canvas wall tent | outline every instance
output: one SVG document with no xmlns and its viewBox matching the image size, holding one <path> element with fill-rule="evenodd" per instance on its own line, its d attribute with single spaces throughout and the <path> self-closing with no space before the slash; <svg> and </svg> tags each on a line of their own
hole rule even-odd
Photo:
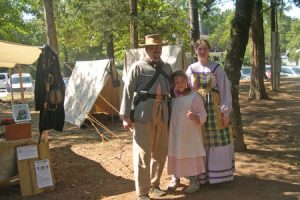
<svg viewBox="0 0 300 200">
<path fill-rule="evenodd" d="M 113 107 L 119 110 L 120 103 L 120 99 L 119 95 L 120 93 L 119 80 L 117 72 L 114 65 L 113 61 L 106 59 L 107 60 L 84 61 L 77 61 L 74 68 L 66 89 L 64 108 L 65 108 L 65 121 L 80 127 L 83 123 L 88 114 L 98 113 L 102 112 L 110 115 L 117 115 L 118 113 Z"/>
<path fill-rule="evenodd" d="M 166 46 L 162 46 L 162 53 L 161 57 L 163 61 L 169 63 L 174 71 L 179 70 L 181 69 L 185 71 L 187 67 L 187 62 L 184 50 L 183 49 L 182 45 L 170 45 Z M 133 63 L 141 59 L 147 55 L 145 49 L 143 48 L 138 48 L 136 49 L 130 49 L 126 50 L 125 55 L 125 63 L 123 71 L 123 80 L 125 80 L 125 78 L 130 67 Z"/>
</svg>

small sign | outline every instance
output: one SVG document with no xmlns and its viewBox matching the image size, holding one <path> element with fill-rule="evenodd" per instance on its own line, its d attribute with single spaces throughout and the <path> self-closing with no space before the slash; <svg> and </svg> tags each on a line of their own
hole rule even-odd
<svg viewBox="0 0 300 200">
<path fill-rule="evenodd" d="M 26 146 L 21 146 L 17 147 L 17 154 L 18 160 L 23 160 L 35 158 L 38 158 L 38 154 L 37 145 L 30 145 Z"/>
<path fill-rule="evenodd" d="M 28 104 L 14 104 L 12 105 L 13 117 L 15 122 L 19 122 L 30 121 L 31 119 L 30 113 L 29 109 Z"/>
<path fill-rule="evenodd" d="M 35 161 L 35 166 L 37 181 L 38 188 L 42 188 L 50 186 L 54 185 L 53 184 L 53 182 L 51 174 L 50 164 L 48 159 L 43 159 L 45 160 L 39 160 Z"/>
</svg>

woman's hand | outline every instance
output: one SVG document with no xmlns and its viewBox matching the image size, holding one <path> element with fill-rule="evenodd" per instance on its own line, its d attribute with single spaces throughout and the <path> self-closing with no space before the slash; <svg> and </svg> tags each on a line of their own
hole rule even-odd
<svg viewBox="0 0 300 200">
<path fill-rule="evenodd" d="M 227 115 L 222 114 L 221 117 L 222 115 L 222 126 L 225 128 L 229 126 L 230 122 L 230 117 Z"/>
</svg>

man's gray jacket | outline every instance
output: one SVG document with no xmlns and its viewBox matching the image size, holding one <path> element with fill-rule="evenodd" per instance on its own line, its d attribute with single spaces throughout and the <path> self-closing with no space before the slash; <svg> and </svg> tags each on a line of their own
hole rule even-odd
<svg viewBox="0 0 300 200">
<path fill-rule="evenodd" d="M 130 112 L 133 107 L 133 100 L 135 95 L 144 89 L 146 84 L 150 81 L 156 72 L 155 68 L 151 66 L 147 60 L 142 60 L 135 63 L 130 67 L 129 72 L 126 78 L 122 99 L 120 110 L 120 116 L 125 116 L 130 117 Z M 150 94 L 157 94 L 157 89 L 160 84 L 160 91 L 159 89 L 160 95 L 170 95 L 171 86 L 170 83 L 172 73 L 172 69 L 170 65 L 166 63 L 162 63 L 161 69 L 169 76 L 169 79 L 165 78 L 161 73 L 148 92 Z M 144 101 L 140 101 L 138 105 L 135 106 L 134 111 L 134 120 L 136 121 L 145 122 L 151 119 L 152 113 L 152 107 L 155 100 L 154 98 L 149 98 Z M 168 105 L 166 100 L 162 100 L 163 108 L 163 121 L 168 121 L 168 115 L 169 111 Z"/>
</svg>

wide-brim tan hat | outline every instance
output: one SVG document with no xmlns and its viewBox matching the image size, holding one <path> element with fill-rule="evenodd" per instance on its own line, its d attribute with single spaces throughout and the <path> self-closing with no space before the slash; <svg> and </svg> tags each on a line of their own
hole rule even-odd
<svg viewBox="0 0 300 200">
<path fill-rule="evenodd" d="M 167 44 L 168 42 L 169 41 L 165 41 L 161 39 L 160 34 L 152 34 L 150 35 L 146 35 L 145 38 L 145 43 L 143 44 L 138 44 L 142 47 L 151 46 L 162 46 Z"/>
</svg>

